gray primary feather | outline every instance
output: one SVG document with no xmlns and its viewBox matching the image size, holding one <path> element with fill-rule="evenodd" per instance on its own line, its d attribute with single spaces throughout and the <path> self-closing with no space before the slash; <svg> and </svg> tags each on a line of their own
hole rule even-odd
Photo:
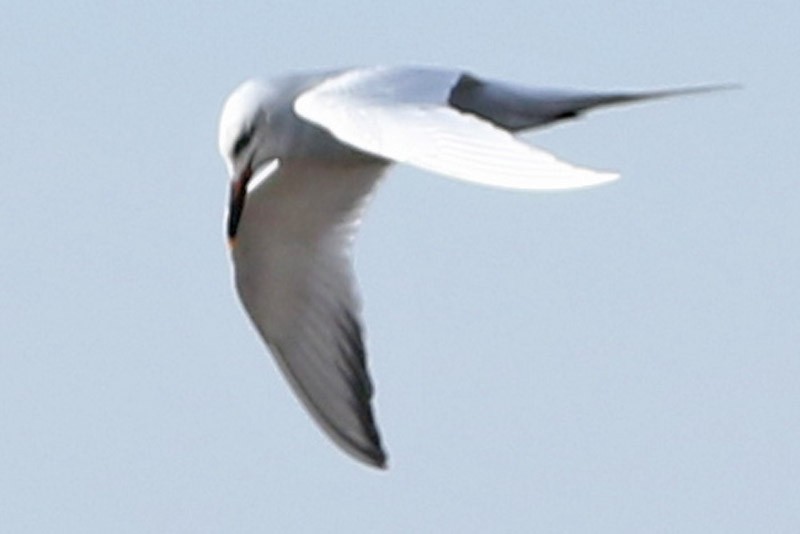
<svg viewBox="0 0 800 534">
<path fill-rule="evenodd" d="M 309 412 L 332 439 L 351 455 L 369 464 L 384 467 L 386 459 L 371 408 L 373 389 L 368 373 L 360 319 L 360 301 L 354 278 L 351 255 L 351 244 L 367 200 L 385 168 L 383 163 L 362 163 L 353 166 L 332 162 L 321 164 L 287 161 L 262 185 L 251 193 L 233 253 L 238 293 L 253 323 L 272 351 L 281 369 Z"/>
<path fill-rule="evenodd" d="M 593 108 L 711 91 L 728 88 L 730 86 L 719 86 L 645 92 L 596 92 L 540 88 L 531 88 L 493 81 L 482 80 L 469 74 L 463 74 L 451 91 L 448 102 L 451 106 L 464 112 L 474 114 L 510 131 L 518 131 L 543 126 L 557 121 L 574 118 Z"/>
</svg>

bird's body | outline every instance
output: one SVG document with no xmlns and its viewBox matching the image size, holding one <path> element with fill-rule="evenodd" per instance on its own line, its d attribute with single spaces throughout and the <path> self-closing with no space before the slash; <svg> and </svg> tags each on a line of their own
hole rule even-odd
<svg viewBox="0 0 800 534">
<path fill-rule="evenodd" d="M 235 284 L 246 311 L 304 405 L 329 436 L 349 454 L 371 465 L 384 467 L 386 458 L 371 409 L 372 385 L 367 369 L 360 314 L 360 301 L 352 269 L 351 247 L 361 216 L 377 182 L 393 162 L 405 162 L 446 176 L 499 187 L 535 190 L 567 189 L 601 184 L 617 178 L 615 174 L 574 167 L 516 139 L 513 133 L 573 117 L 591 108 L 689 92 L 603 93 L 533 89 L 482 80 L 463 72 L 423 68 L 388 68 L 380 67 L 291 76 L 270 82 L 245 81 L 226 101 L 220 122 L 219 145 L 232 179 L 227 231 L 235 269 Z"/>
</svg>

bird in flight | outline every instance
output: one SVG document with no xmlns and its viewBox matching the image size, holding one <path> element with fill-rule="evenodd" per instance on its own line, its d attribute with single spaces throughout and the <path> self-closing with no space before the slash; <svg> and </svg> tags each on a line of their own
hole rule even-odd
<svg viewBox="0 0 800 534">
<path fill-rule="evenodd" d="M 234 267 L 235 286 L 247 313 L 305 408 L 333 441 L 352 457 L 374 467 L 386 467 L 386 456 L 372 409 L 373 385 L 369 375 L 362 331 L 361 306 L 352 263 L 352 244 L 366 206 L 378 182 L 393 162 L 405 163 L 452 178 L 491 186 L 522 190 L 559 190 L 594 186 L 615 180 L 619 175 L 570 165 L 520 140 L 515 134 L 575 117 L 596 107 L 706 91 L 712 87 L 643 92 L 599 92 L 527 87 L 489 80 L 456 70 L 404 67 L 374 67 L 295 75 L 271 81 L 245 81 L 226 99 L 219 124 L 219 148 L 231 178 L 226 232 Z"/>
</svg>

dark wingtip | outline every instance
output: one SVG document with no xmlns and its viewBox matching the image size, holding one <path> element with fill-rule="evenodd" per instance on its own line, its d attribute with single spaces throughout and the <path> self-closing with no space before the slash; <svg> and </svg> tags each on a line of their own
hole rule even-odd
<svg viewBox="0 0 800 534">
<path fill-rule="evenodd" d="M 682 91 L 678 89 L 678 94 L 699 94 L 717 92 L 723 91 L 740 90 L 744 88 L 743 84 L 733 83 L 727 83 L 723 84 L 718 84 L 706 85 L 688 88 Z"/>
<path fill-rule="evenodd" d="M 384 471 L 388 470 L 388 463 L 387 458 L 384 453 L 379 459 L 378 458 L 374 466 L 376 468 Z"/>
<path fill-rule="evenodd" d="M 358 455 L 358 459 L 370 466 L 382 470 L 388 470 L 388 456 L 378 441 L 375 448 L 368 450 L 362 450 L 362 455 Z"/>
<path fill-rule="evenodd" d="M 653 99 L 697 95 L 724 91 L 739 90 L 745 87 L 737 83 L 726 83 L 724 84 L 715 84 L 703 85 L 691 87 L 648 92 L 639 95 L 643 99 Z M 635 94 L 631 97 L 636 98 Z"/>
<path fill-rule="evenodd" d="M 737 90 L 741 90 L 745 89 L 744 84 L 738 83 L 726 83 L 722 84 L 711 85 L 707 86 L 709 91 L 720 91 Z"/>
<path fill-rule="evenodd" d="M 388 470 L 388 459 L 384 450 L 380 447 L 374 449 L 368 450 L 363 449 L 355 451 L 346 450 L 352 457 L 356 459 L 364 465 L 368 467 L 383 470 Z"/>
</svg>

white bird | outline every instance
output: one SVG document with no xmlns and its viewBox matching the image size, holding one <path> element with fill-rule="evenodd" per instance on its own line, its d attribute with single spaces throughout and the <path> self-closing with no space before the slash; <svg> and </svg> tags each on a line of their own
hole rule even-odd
<svg viewBox="0 0 800 534">
<path fill-rule="evenodd" d="M 514 133 L 574 117 L 595 107 L 709 90 L 700 88 L 672 91 L 603 93 L 529 88 L 486 80 L 456 70 L 376 67 L 292 76 L 268 82 L 248 80 L 236 89 L 224 104 L 219 127 L 219 148 L 232 179 L 226 231 L 234 264 L 235 284 L 246 311 L 299 398 L 323 430 L 347 453 L 371 466 L 386 467 L 386 458 L 371 406 L 373 388 L 367 368 L 360 309 L 351 256 L 352 243 L 366 205 L 379 179 L 393 162 L 403 162 L 447 176 L 481 184 L 524 190 L 556 190 L 598 185 L 617 179 L 617 174 L 575 167 L 517 139 Z"/>
</svg>

